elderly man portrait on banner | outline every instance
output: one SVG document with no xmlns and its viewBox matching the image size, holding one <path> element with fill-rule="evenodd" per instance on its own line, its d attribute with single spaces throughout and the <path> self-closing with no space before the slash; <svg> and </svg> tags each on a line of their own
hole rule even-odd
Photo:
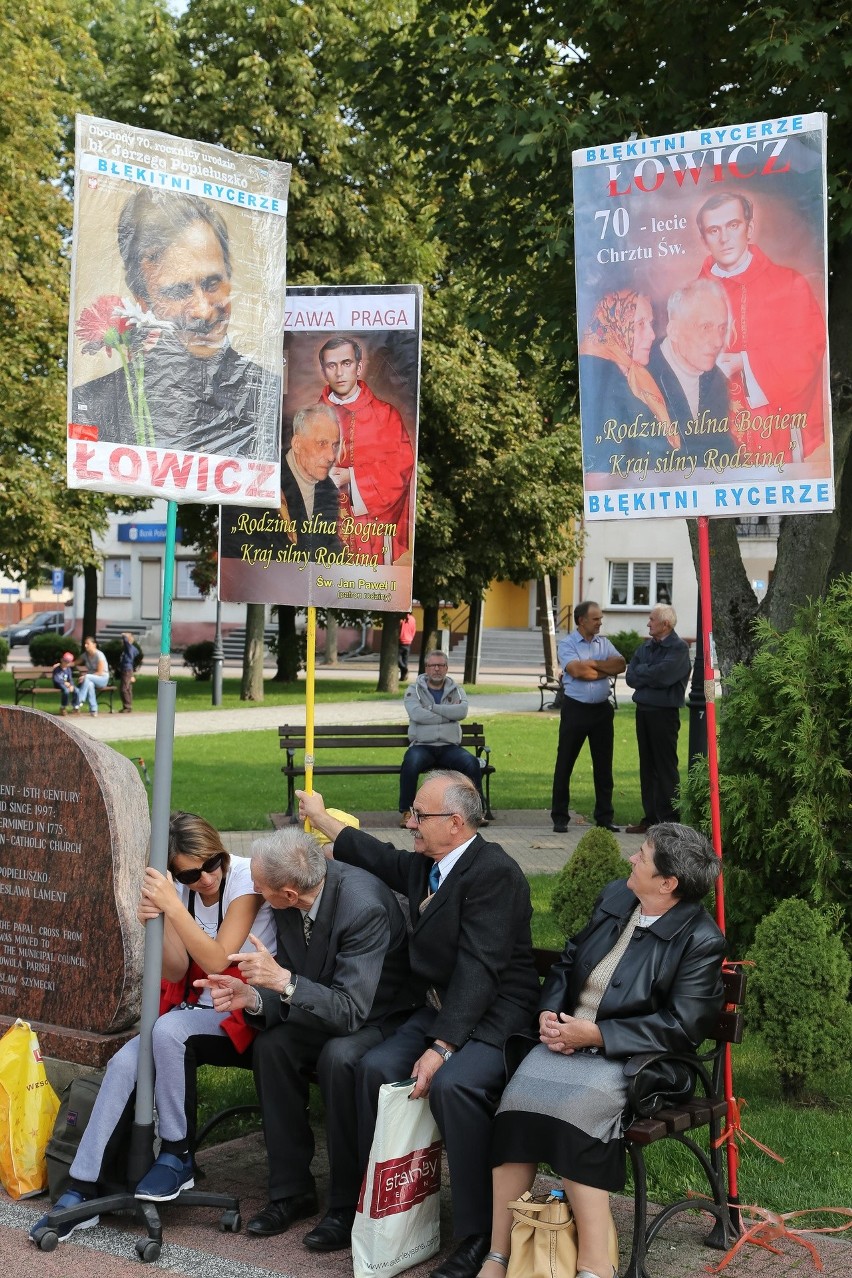
<svg viewBox="0 0 852 1278">
<path fill-rule="evenodd" d="M 408 946 L 418 1008 L 385 1042 L 367 1052 L 359 1064 L 356 1079 L 362 1164 L 366 1166 L 375 1125 L 379 1088 L 384 1083 L 414 1078 L 412 1097 L 428 1096 L 448 1154 L 456 1248 L 430 1278 L 475 1278 L 489 1248 L 492 1212 L 490 1157 L 493 1115 L 505 1080 L 503 1047 L 510 1034 L 531 1030 L 539 987 L 530 938 L 531 907 L 529 886 L 518 864 L 496 843 L 486 842 L 476 831 L 482 819 L 481 798 L 470 780 L 454 770 L 427 773 L 416 795 L 408 822 L 414 851 L 403 850 L 347 826 L 329 814 L 320 794 L 299 792 L 300 817 L 332 840 L 334 859 L 369 870 L 408 901 L 412 928 Z"/>
<path fill-rule="evenodd" d="M 399 562 L 410 551 L 409 534 L 411 483 L 414 467 L 414 450 L 401 415 L 396 407 L 378 398 L 363 379 L 364 356 L 361 344 L 351 336 L 342 335 L 328 338 L 319 352 L 319 361 L 326 384 L 320 402 L 332 406 L 340 424 L 342 437 L 339 459 L 330 475 L 340 490 L 342 516 L 356 521 L 381 523 L 394 531 L 371 532 L 366 537 L 343 533 L 352 552 L 378 556 L 379 564 L 388 565 Z"/>
<path fill-rule="evenodd" d="M 711 279 L 700 279 L 674 291 L 667 301 L 668 322 L 666 336 L 652 347 L 647 367 L 663 395 L 670 418 L 678 423 L 679 455 L 691 458 L 696 468 L 702 465 L 706 447 L 730 447 L 728 382 L 717 362 L 725 347 L 730 327 L 727 299 L 722 285 Z"/>
<path fill-rule="evenodd" d="M 123 367 L 78 386 L 73 390 L 73 423 L 97 429 L 97 439 L 115 443 L 167 447 L 228 456 L 274 458 L 277 454 L 281 386 L 279 376 L 236 352 L 228 337 L 232 306 L 232 257 L 228 227 L 215 205 L 194 195 L 141 188 L 126 200 L 118 219 L 117 240 L 127 286 L 148 322 L 143 327 L 144 396 L 153 437 L 140 438 L 139 405 L 132 402 L 128 384 L 136 395 L 137 385 Z M 78 327 L 78 337 L 84 337 L 85 311 Z"/>
<path fill-rule="evenodd" d="M 616 1278 L 617 1247 L 608 1198 L 625 1184 L 625 1151 L 622 1136 L 628 1085 L 625 1067 L 631 1056 L 654 1052 L 692 1053 L 712 1029 L 723 1001 L 721 967 L 725 952 L 724 937 L 701 903 L 719 875 L 720 863 L 706 836 L 680 824 L 661 824 L 650 828 L 640 850 L 631 856 L 631 875 L 608 884 L 596 901 L 589 924 L 575 937 L 569 939 L 540 991 L 538 1044 L 524 1057 L 503 1095 L 495 1122 L 493 1148 L 494 1210 L 491 1248 L 479 1272 L 482 1278 L 506 1278 L 513 1216 L 506 1206 L 532 1187 L 539 1161 L 547 1162 L 561 1177 L 578 1228 L 578 1278 Z"/>
</svg>

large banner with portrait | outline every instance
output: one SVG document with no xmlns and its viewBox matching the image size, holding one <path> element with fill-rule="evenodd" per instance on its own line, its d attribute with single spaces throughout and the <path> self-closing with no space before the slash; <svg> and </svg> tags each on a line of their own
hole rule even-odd
<svg viewBox="0 0 852 1278">
<path fill-rule="evenodd" d="M 826 318 L 826 116 L 809 114 L 590 147 L 573 154 L 579 367 L 585 515 L 586 519 L 697 515 L 738 516 L 825 512 L 834 508 L 834 493 Z"/>
<path fill-rule="evenodd" d="M 290 165 L 229 152 L 223 148 L 87 116 L 76 118 L 75 199 L 69 351 L 67 481 L 71 488 L 207 503 L 237 500 L 248 505 L 268 505 L 278 490 L 286 247 L 286 220 Z"/>
<path fill-rule="evenodd" d="M 264 512 L 225 505 L 220 514 L 219 594 L 222 600 L 384 611 L 408 611 L 412 595 L 422 291 L 418 285 L 289 288 L 285 316 L 285 352 L 281 486 L 276 503 Z"/>
</svg>

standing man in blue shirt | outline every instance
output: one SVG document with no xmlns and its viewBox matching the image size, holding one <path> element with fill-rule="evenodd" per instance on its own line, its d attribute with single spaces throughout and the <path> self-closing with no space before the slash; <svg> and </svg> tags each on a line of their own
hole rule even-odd
<svg viewBox="0 0 852 1278">
<path fill-rule="evenodd" d="M 634 690 L 633 699 L 636 704 L 636 725 L 643 817 L 639 823 L 627 827 L 627 833 L 645 833 L 649 827 L 661 822 L 675 822 L 679 820 L 675 799 L 679 784 L 677 743 L 680 725 L 680 708 L 684 705 L 685 691 L 690 671 L 689 647 L 675 632 L 677 614 L 671 605 L 658 604 L 651 611 L 648 624 L 649 638 L 636 651 L 627 670 L 626 681 Z"/>
<path fill-rule="evenodd" d="M 614 708 L 610 700 L 610 679 L 626 670 L 626 662 L 609 641 L 600 635 L 603 616 L 599 603 L 587 600 L 578 604 L 574 611 L 576 630 L 558 644 L 558 658 L 563 674 L 564 699 L 562 704 L 557 755 L 554 774 L 551 813 L 554 833 L 566 833 L 569 820 L 569 790 L 572 771 L 584 743 L 587 739 L 592 760 L 595 791 L 594 818 L 596 825 L 613 830 L 613 776 Z"/>
</svg>

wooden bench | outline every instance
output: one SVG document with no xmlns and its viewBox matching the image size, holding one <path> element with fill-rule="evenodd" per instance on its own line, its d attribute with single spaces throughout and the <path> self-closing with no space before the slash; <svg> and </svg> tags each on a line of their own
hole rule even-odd
<svg viewBox="0 0 852 1278">
<path fill-rule="evenodd" d="M 61 691 L 52 683 L 53 666 L 29 667 L 16 667 L 11 668 L 14 687 L 14 704 L 19 705 L 24 698 L 29 697 L 31 708 L 34 708 L 34 700 L 37 695 L 51 694 L 59 699 Z M 97 697 L 107 696 L 109 703 L 109 712 L 113 714 L 113 695 L 117 690 L 114 685 L 110 684 L 97 690 Z M 80 669 L 75 668 L 75 681 Z"/>
<path fill-rule="evenodd" d="M 560 675 L 550 675 L 546 673 L 539 676 L 539 685 L 538 689 L 540 697 L 540 712 L 546 709 L 560 709 L 564 694 L 562 680 Z M 545 708 L 545 698 L 552 695 L 553 699 Z"/>
<path fill-rule="evenodd" d="M 360 750 L 390 748 L 403 752 L 409 747 L 408 724 L 402 725 L 376 725 L 369 727 L 350 725 L 328 725 L 315 727 L 315 750 L 339 749 Z M 296 812 L 295 782 L 305 771 L 304 762 L 296 763 L 296 751 L 305 751 L 305 730 L 303 726 L 282 725 L 278 730 L 280 748 L 287 751 L 287 764 L 281 769 L 287 780 L 287 818 L 293 818 Z M 496 770 L 490 759 L 490 748 L 485 742 L 484 726 L 480 723 L 461 722 L 462 746 L 475 754 L 482 771 L 486 819 L 493 819 L 490 798 L 490 777 Z M 314 765 L 313 775 L 398 775 L 401 769 L 402 754 L 398 762 L 385 764 L 371 763 Z"/>
<path fill-rule="evenodd" d="M 725 1151 L 717 1144 L 728 1112 L 723 1081 L 727 1046 L 741 1042 L 744 1022 L 742 1007 L 745 995 L 746 978 L 742 969 L 723 969 L 724 1004 L 717 1023 L 711 1049 L 701 1054 L 650 1053 L 630 1081 L 628 1092 L 628 1111 L 635 1108 L 637 1095 L 641 1095 L 642 1071 L 666 1060 L 687 1066 L 693 1078 L 691 1099 L 658 1109 L 652 1117 L 633 1119 L 624 1134 L 633 1171 L 634 1189 L 634 1226 L 630 1258 L 621 1278 L 649 1278 L 645 1264 L 646 1252 L 666 1222 L 678 1213 L 699 1207 L 715 1217 L 706 1245 L 724 1251 L 734 1244 L 741 1230 L 737 1211 L 728 1204 L 725 1168 Z M 710 1200 L 685 1197 L 665 1207 L 648 1223 L 647 1181 L 644 1152 L 650 1145 L 671 1138 L 690 1151 L 704 1173 L 710 1192 Z M 554 950 L 535 949 L 534 954 L 538 974 L 544 978 L 561 953 Z M 709 1130 L 707 1152 L 690 1135 L 702 1128 Z"/>
</svg>

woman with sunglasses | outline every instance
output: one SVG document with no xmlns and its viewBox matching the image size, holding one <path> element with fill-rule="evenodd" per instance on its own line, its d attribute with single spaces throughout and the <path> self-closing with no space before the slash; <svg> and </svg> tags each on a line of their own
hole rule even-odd
<svg viewBox="0 0 852 1278">
<path fill-rule="evenodd" d="M 146 869 L 137 915 L 143 924 L 160 915 L 164 918 L 163 961 L 163 994 L 160 1017 L 153 1029 L 155 1098 L 162 1152 L 135 1189 L 136 1198 L 166 1202 L 194 1184 L 192 1154 L 196 1105 L 195 1072 L 197 1064 L 234 1065 L 254 1035 L 239 1015 L 215 1012 L 209 992 L 196 990 L 193 981 L 206 974 L 229 971 L 229 955 L 241 951 L 255 952 L 249 934 L 275 953 L 276 931 L 271 909 L 254 890 L 250 859 L 229 855 L 217 831 L 199 815 L 175 811 L 170 819 L 167 877 L 150 867 Z M 107 1155 L 112 1156 L 130 1120 L 138 1060 L 138 1039 L 131 1040 L 111 1060 L 70 1170 L 71 1185 L 54 1204 L 59 1210 L 95 1197 Z M 97 1216 L 59 1229 L 60 1242 L 77 1229 L 98 1224 Z M 44 1222 L 43 1216 L 31 1230 L 31 1236 Z"/>
</svg>

